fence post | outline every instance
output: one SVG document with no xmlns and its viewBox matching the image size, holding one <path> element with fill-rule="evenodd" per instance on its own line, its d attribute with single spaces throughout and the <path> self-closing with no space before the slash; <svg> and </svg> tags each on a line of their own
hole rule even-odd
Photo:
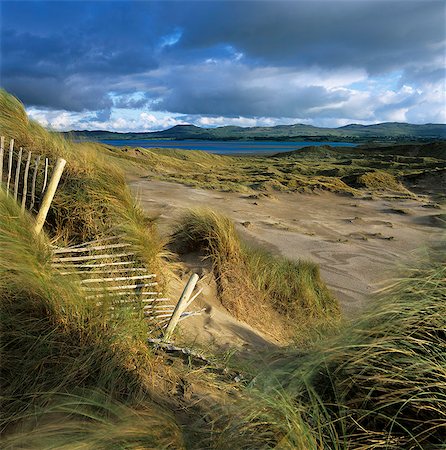
<svg viewBox="0 0 446 450">
<path fill-rule="evenodd" d="M 6 189 L 7 195 L 9 195 L 9 190 L 11 179 L 12 170 L 13 154 L 14 143 L 14 139 L 11 139 L 10 142 L 9 156 L 8 165 L 8 173 Z"/>
<path fill-rule="evenodd" d="M 27 197 L 28 179 L 29 169 L 31 160 L 31 156 L 32 154 L 29 150 L 28 153 L 24 174 L 24 182 L 22 194 L 22 199 L 21 206 L 22 214 L 25 210 Z"/>
<path fill-rule="evenodd" d="M 199 278 L 198 274 L 193 274 L 188 281 L 178 302 L 176 305 L 165 332 L 163 339 L 165 341 L 169 339 L 173 332 L 182 314 L 187 307 L 189 299 L 192 293 Z"/>
<path fill-rule="evenodd" d="M 19 185 L 20 175 L 22 156 L 23 150 L 21 146 L 19 149 L 18 158 L 16 166 L 15 180 L 14 185 L 14 200 L 17 200 L 18 196 Z"/>
<path fill-rule="evenodd" d="M 1 136 L 0 139 L 0 185 L 1 187 L 3 176 L 3 164 L 4 148 L 4 144 L 5 140 L 4 136 Z"/>
<path fill-rule="evenodd" d="M 66 163 L 66 159 L 58 158 L 52 175 L 49 183 L 44 195 L 39 211 L 37 215 L 36 222 L 34 229 L 37 235 L 39 234 L 43 227 L 48 212 L 53 199 Z"/>
</svg>

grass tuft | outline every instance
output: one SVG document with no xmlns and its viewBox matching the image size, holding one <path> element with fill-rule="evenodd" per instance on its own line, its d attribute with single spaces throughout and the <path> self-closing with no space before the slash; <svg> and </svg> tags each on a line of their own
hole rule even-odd
<svg viewBox="0 0 446 450">
<path fill-rule="evenodd" d="M 221 302 L 234 316 L 280 340 L 288 340 L 292 337 L 298 339 L 309 333 L 304 331 L 310 324 L 315 327 L 336 323 L 339 313 L 337 303 L 321 279 L 317 265 L 305 261 L 293 262 L 280 257 L 276 257 L 263 250 L 252 248 L 241 242 L 230 219 L 209 209 L 190 210 L 180 221 L 173 239 L 182 246 L 181 252 L 202 250 L 206 258 L 210 259 L 216 280 Z"/>
</svg>

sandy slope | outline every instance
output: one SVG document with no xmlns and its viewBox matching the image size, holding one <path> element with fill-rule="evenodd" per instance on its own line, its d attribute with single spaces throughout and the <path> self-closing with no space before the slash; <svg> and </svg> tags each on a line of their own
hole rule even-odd
<svg viewBox="0 0 446 450">
<path fill-rule="evenodd" d="M 339 299 L 344 315 L 353 317 L 363 308 L 369 296 L 379 285 L 394 275 L 412 257 L 414 252 L 427 244 L 444 238 L 444 224 L 439 217 L 446 210 L 426 207 L 429 203 L 427 198 L 412 199 L 357 199 L 326 192 L 318 194 L 308 195 L 293 193 L 275 193 L 273 198 L 264 197 L 256 199 L 237 193 L 226 193 L 192 188 L 178 184 L 140 178 L 130 181 L 131 188 L 149 213 L 159 215 L 162 226 L 168 227 L 177 216 L 186 208 L 202 206 L 210 207 L 231 217 L 244 237 L 291 259 L 310 259 L 319 263 L 324 280 Z"/>
</svg>

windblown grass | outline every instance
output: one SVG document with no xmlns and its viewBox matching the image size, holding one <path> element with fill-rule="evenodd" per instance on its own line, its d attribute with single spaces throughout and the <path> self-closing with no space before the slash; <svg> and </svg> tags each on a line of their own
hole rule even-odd
<svg viewBox="0 0 446 450">
<path fill-rule="evenodd" d="M 291 354 L 260 374 L 251 393 L 257 400 L 250 398 L 241 415 L 236 417 L 221 437 L 222 442 L 236 441 L 241 437 L 247 445 L 241 448 L 280 448 L 381 449 L 444 448 L 446 428 L 446 271 L 443 259 L 434 263 L 427 263 L 384 293 L 371 310 L 360 321 L 345 328 L 338 338 L 321 343 L 319 349 L 314 349 L 305 356 Z"/>
<path fill-rule="evenodd" d="M 30 413 L 24 413 L 21 417 L 20 423 L 14 428 L 14 433 L 7 436 L 2 443 L 2 449 L 9 450 L 21 448 L 32 450 L 51 449 L 70 450 L 79 448 L 87 450 L 108 449 L 171 449 L 180 450 L 185 448 L 181 428 L 176 424 L 175 419 L 164 410 L 153 404 L 135 409 L 113 399 L 109 396 L 97 390 L 87 390 L 77 394 L 55 394 L 48 405 L 35 409 Z"/>
<path fill-rule="evenodd" d="M 44 237 L 37 239 L 32 230 L 32 222 L 29 217 L 21 215 L 18 205 L 2 191 L 0 192 L 0 296 L 2 300 L 0 306 L 2 328 L 1 355 L 2 415 L 0 426 L 11 425 L 24 409 L 45 404 L 51 392 L 69 392 L 74 388 L 98 388 L 107 392 L 117 399 L 136 399 L 145 394 L 153 397 L 159 378 L 169 378 L 169 371 L 161 365 L 155 366 L 162 376 L 154 374 L 154 361 L 144 342 L 146 331 L 144 323 L 128 313 L 116 314 L 112 316 L 108 308 L 86 300 L 77 283 L 71 283 L 67 277 L 62 278 L 51 266 L 49 246 Z"/>
<path fill-rule="evenodd" d="M 54 159 L 61 156 L 68 161 L 47 218 L 46 230 L 58 244 L 83 242 L 105 236 L 124 234 L 126 240 L 133 244 L 141 260 L 152 270 L 160 274 L 167 269 L 163 261 L 165 243 L 158 236 L 153 220 L 149 219 L 134 201 L 118 163 L 111 152 L 99 144 L 85 143 L 77 144 L 64 139 L 60 134 L 49 132 L 28 118 L 22 104 L 15 98 L 0 89 L 0 128 L 1 134 L 16 140 L 16 145 Z"/>
<path fill-rule="evenodd" d="M 182 246 L 182 251 L 202 250 L 205 256 L 211 260 L 221 302 L 234 316 L 256 327 L 280 340 L 287 339 L 293 336 L 302 338 L 304 328 L 308 327 L 310 323 L 314 326 L 333 326 L 337 321 L 339 313 L 337 303 L 321 279 L 317 265 L 306 261 L 294 262 L 279 257 L 275 257 L 265 251 L 250 248 L 241 242 L 230 219 L 211 210 L 203 209 L 189 211 L 180 221 L 173 239 Z"/>
<path fill-rule="evenodd" d="M 383 171 L 368 172 L 358 177 L 358 182 L 362 185 L 370 189 L 378 191 L 389 190 L 399 192 L 408 192 L 406 188 L 392 175 Z"/>
</svg>

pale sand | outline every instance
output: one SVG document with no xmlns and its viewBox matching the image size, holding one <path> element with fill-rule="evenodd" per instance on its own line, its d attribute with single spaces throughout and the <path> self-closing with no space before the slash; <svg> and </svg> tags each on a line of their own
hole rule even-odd
<svg viewBox="0 0 446 450">
<path fill-rule="evenodd" d="M 427 197 L 416 199 L 377 199 L 373 200 L 359 199 L 326 192 L 316 194 L 274 193 L 274 198 L 265 197 L 254 199 L 240 193 L 226 193 L 188 187 L 184 185 L 140 178 L 130 181 L 130 186 L 143 207 L 149 214 L 158 215 L 161 227 L 169 228 L 185 209 L 195 207 L 208 207 L 221 212 L 233 219 L 244 238 L 291 259 L 308 259 L 316 262 L 320 265 L 322 277 L 339 300 L 344 316 L 354 318 L 370 300 L 370 294 L 387 280 L 398 275 L 399 270 L 414 257 L 416 251 L 444 238 L 444 223 L 438 217 L 445 212 L 445 208 L 437 209 L 423 207 L 430 201 Z"/>
</svg>

